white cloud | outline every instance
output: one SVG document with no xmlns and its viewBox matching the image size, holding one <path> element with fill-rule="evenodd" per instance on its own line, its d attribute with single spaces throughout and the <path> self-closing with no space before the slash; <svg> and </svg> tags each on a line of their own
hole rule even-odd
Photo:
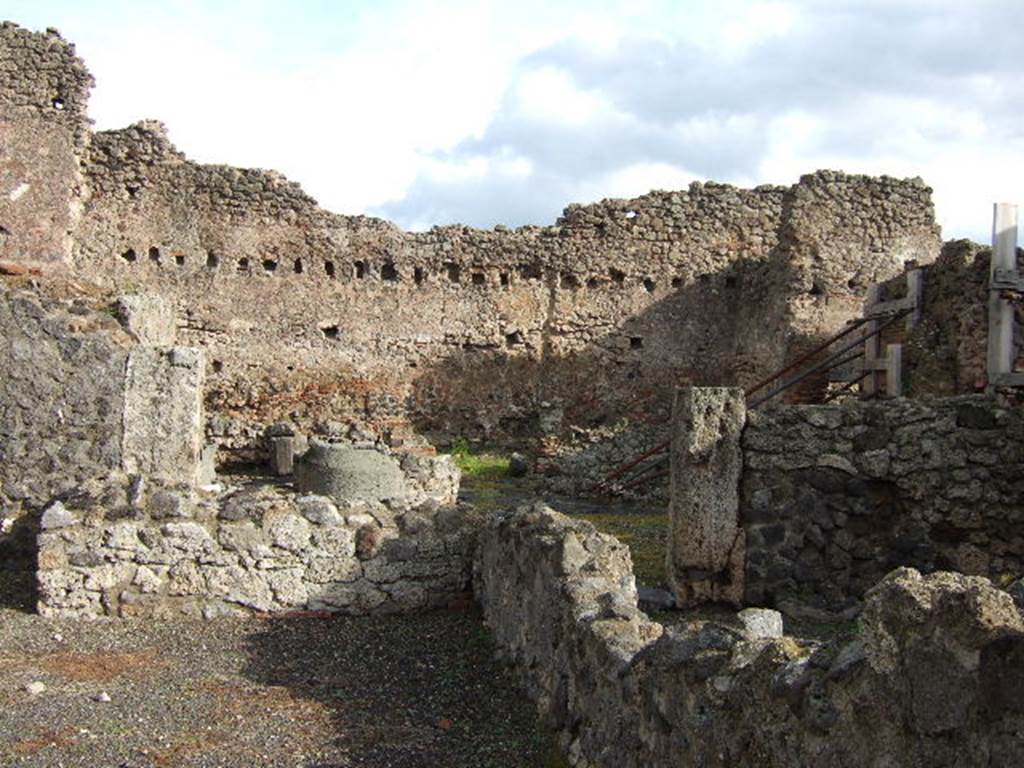
<svg viewBox="0 0 1024 768">
<path fill-rule="evenodd" d="M 147 116 L 165 120 L 178 147 L 200 161 L 277 168 L 299 182 L 328 208 L 349 213 L 376 211 L 410 227 L 457 221 L 481 225 L 552 221 L 567 203 L 643 193 L 650 187 L 683 187 L 694 177 L 741 183 L 788 183 L 820 166 L 894 175 L 919 175 L 934 186 L 938 213 L 948 235 L 986 236 L 992 199 L 1024 199 L 1017 179 L 1024 177 L 1024 136 L 1016 106 L 1024 96 L 1024 74 L 1013 46 L 993 45 L 993 30 L 1019 29 L 1024 23 L 1024 5 L 1017 0 L 965 3 L 949 0 L 597 0 L 551 3 L 544 0 L 382 0 L 372 3 L 252 0 L 72 4 L 69 0 L 12 0 L 37 28 L 53 24 L 74 40 L 99 82 L 90 108 L 100 128 L 118 127 Z"/>
</svg>

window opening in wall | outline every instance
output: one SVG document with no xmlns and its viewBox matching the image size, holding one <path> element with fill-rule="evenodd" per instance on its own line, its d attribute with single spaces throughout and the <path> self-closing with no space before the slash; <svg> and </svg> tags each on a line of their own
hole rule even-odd
<svg viewBox="0 0 1024 768">
<path fill-rule="evenodd" d="M 540 280 L 542 277 L 542 269 L 537 264 L 522 264 L 518 266 L 518 272 L 523 279 L 530 280 Z"/>
<path fill-rule="evenodd" d="M 643 285 L 645 289 L 648 293 L 653 293 L 656 287 L 656 282 L 652 278 L 648 277 L 643 280 Z"/>
<path fill-rule="evenodd" d="M 321 326 L 320 330 L 324 337 L 330 340 L 337 340 L 340 335 L 340 328 L 336 325 L 328 325 L 326 326 Z"/>
<path fill-rule="evenodd" d="M 449 262 L 445 264 L 446 273 L 448 280 L 453 283 L 457 283 L 461 282 L 461 270 L 460 266 L 454 263 Z"/>
<path fill-rule="evenodd" d="M 243 257 L 238 260 L 237 265 L 237 271 L 241 273 L 248 272 L 250 267 L 249 263 L 249 259 L 247 257 Z"/>
<path fill-rule="evenodd" d="M 471 277 L 472 284 L 475 285 L 482 286 L 486 284 L 486 277 L 484 273 L 474 272 Z"/>
<path fill-rule="evenodd" d="M 303 262 L 301 258 L 295 258 L 293 266 L 293 270 L 295 274 L 302 274 L 304 270 Z"/>
<path fill-rule="evenodd" d="M 52 105 L 56 110 L 60 111 L 64 110 L 66 105 L 64 99 L 60 96 L 53 98 Z"/>
<path fill-rule="evenodd" d="M 644 345 L 643 337 L 637 336 L 633 336 L 629 338 L 630 348 L 635 350 L 642 349 Z"/>
<path fill-rule="evenodd" d="M 335 278 L 335 264 L 331 261 L 325 261 L 324 265 L 324 269 L 326 274 L 329 278 Z"/>
<path fill-rule="evenodd" d="M 220 373 L 223 369 L 223 362 L 219 360 L 212 360 L 212 369 L 214 373 Z"/>
<path fill-rule="evenodd" d="M 127 262 L 131 263 L 136 261 L 137 257 L 136 252 L 131 247 L 122 253 L 122 258 Z"/>
<path fill-rule="evenodd" d="M 615 268 L 610 268 L 608 272 L 610 280 L 617 286 L 623 286 L 625 279 L 625 273 Z"/>
<path fill-rule="evenodd" d="M 186 263 L 186 256 L 183 254 L 176 254 L 174 257 L 176 265 L 180 267 L 184 267 Z"/>
<path fill-rule="evenodd" d="M 509 273 L 505 272 L 500 272 L 500 285 L 507 288 L 510 284 L 510 277 Z"/>
<path fill-rule="evenodd" d="M 573 290 L 578 289 L 580 285 L 578 278 L 573 273 L 562 273 L 560 277 L 560 284 L 562 288 Z"/>
<path fill-rule="evenodd" d="M 683 279 L 680 277 L 673 277 L 670 285 L 674 288 L 678 288 L 682 287 L 683 283 Z"/>
<path fill-rule="evenodd" d="M 416 285 L 422 285 L 425 279 L 425 273 L 423 267 L 414 267 L 414 281 Z"/>
<path fill-rule="evenodd" d="M 381 268 L 381 280 L 389 282 L 395 282 L 399 281 L 399 273 L 393 262 L 385 262 Z"/>
<path fill-rule="evenodd" d="M 148 255 L 150 261 L 158 265 L 160 264 L 161 260 L 161 254 L 159 248 L 155 246 L 149 248 Z"/>
<path fill-rule="evenodd" d="M 206 264 L 207 268 L 212 269 L 217 269 L 219 266 L 219 257 L 212 251 L 208 251 L 206 258 Z"/>
<path fill-rule="evenodd" d="M 269 273 L 272 273 L 276 271 L 279 263 L 275 260 L 267 258 L 262 261 L 262 266 L 265 271 Z"/>
<path fill-rule="evenodd" d="M 810 290 L 809 294 L 815 296 L 825 295 L 825 290 L 822 284 L 818 281 L 814 281 Z"/>
<path fill-rule="evenodd" d="M 137 198 L 140 188 L 138 185 L 128 184 L 125 188 L 131 198 Z"/>
<path fill-rule="evenodd" d="M 524 338 L 522 333 L 518 330 L 506 335 L 506 346 L 511 347 L 521 345 L 524 343 Z"/>
<path fill-rule="evenodd" d="M 364 261 L 355 261 L 354 264 L 354 274 L 357 279 L 364 279 L 366 275 L 366 265 Z"/>
</svg>

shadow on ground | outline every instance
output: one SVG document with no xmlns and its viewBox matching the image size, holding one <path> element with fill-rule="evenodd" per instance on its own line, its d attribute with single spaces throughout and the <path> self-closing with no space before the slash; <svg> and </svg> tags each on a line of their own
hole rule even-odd
<svg viewBox="0 0 1024 768">
<path fill-rule="evenodd" d="M 27 612 L 35 612 L 36 594 L 37 524 L 28 517 L 22 517 L 15 521 L 10 531 L 5 535 L 0 535 L 0 609 L 11 609 Z"/>
<path fill-rule="evenodd" d="M 539 728 L 533 707 L 507 667 L 495 662 L 495 648 L 475 608 L 393 616 L 363 617 L 326 616 L 305 618 L 268 619 L 265 630 L 247 637 L 249 661 L 242 674 L 265 689 L 287 690 L 291 717 L 295 713 L 294 701 L 315 705 L 306 714 L 313 719 L 328 717 L 333 738 L 317 757 L 304 764 L 311 768 L 465 766 L 504 768 L 561 766 L 551 738 Z"/>
</svg>

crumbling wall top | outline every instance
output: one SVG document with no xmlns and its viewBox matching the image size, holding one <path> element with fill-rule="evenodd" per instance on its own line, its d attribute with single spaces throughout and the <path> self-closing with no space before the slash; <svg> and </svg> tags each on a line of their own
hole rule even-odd
<svg viewBox="0 0 1024 768">
<path fill-rule="evenodd" d="M 86 113 L 88 94 L 95 81 L 81 59 L 77 56 L 74 45 L 63 39 L 58 31 L 51 28 L 42 34 L 33 32 L 11 22 L 1 22 L 0 27 L 0 103 L 3 109 L 22 109 L 34 111 L 47 120 L 67 126 L 76 134 L 76 144 L 82 145 L 87 137 L 88 118 Z"/>
</svg>

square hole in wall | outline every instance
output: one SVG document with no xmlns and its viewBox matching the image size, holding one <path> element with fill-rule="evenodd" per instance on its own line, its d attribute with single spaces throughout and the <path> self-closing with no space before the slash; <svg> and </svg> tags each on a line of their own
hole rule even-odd
<svg viewBox="0 0 1024 768">
<path fill-rule="evenodd" d="M 636 350 L 642 349 L 644 345 L 643 337 L 639 336 L 631 336 L 629 339 L 631 349 Z"/>
<path fill-rule="evenodd" d="M 216 269 L 219 267 L 220 259 L 218 255 L 212 251 L 208 251 L 206 257 L 206 267 L 209 269 Z"/>
<path fill-rule="evenodd" d="M 334 324 L 328 325 L 320 326 L 320 330 L 324 337 L 329 340 L 338 340 L 340 336 L 340 330 L 338 326 Z"/>
<path fill-rule="evenodd" d="M 129 248 L 121 254 L 122 258 L 127 262 L 132 263 L 137 260 L 137 255 L 133 248 Z"/>
<path fill-rule="evenodd" d="M 445 264 L 446 275 L 449 281 L 453 283 L 457 283 L 461 282 L 461 269 L 459 265 L 451 262 Z"/>
<path fill-rule="evenodd" d="M 525 280 L 538 280 L 542 279 L 543 273 L 541 267 L 536 264 L 520 264 L 517 269 L 518 272 L 521 278 Z"/>
<path fill-rule="evenodd" d="M 273 273 L 277 270 L 278 266 L 278 262 L 276 260 L 267 258 L 262 261 L 262 266 L 265 272 L 269 273 Z"/>
<path fill-rule="evenodd" d="M 486 277 L 484 273 L 474 272 L 471 277 L 472 283 L 473 285 L 482 286 L 486 284 Z"/>
<path fill-rule="evenodd" d="M 362 260 L 354 262 L 354 275 L 356 279 L 364 279 L 366 276 L 366 263 Z"/>
<path fill-rule="evenodd" d="M 501 272 L 499 277 L 500 281 L 500 285 L 507 288 L 510 284 L 510 274 L 506 272 Z"/>
<path fill-rule="evenodd" d="M 613 268 L 609 268 L 608 272 L 609 278 L 612 282 L 614 284 L 618 286 L 623 286 L 625 279 L 625 273 L 619 269 Z"/>
<path fill-rule="evenodd" d="M 186 256 L 183 254 L 175 254 L 174 258 L 176 265 L 183 268 L 186 264 Z"/>
<path fill-rule="evenodd" d="M 155 246 L 149 248 L 148 254 L 149 260 L 155 264 L 159 265 L 161 262 L 161 253 L 159 248 Z"/>
<path fill-rule="evenodd" d="M 414 267 L 414 281 L 416 285 L 422 285 L 425 280 L 425 270 L 421 267 Z"/>
<path fill-rule="evenodd" d="M 241 273 L 249 272 L 250 267 L 250 263 L 248 257 L 243 257 L 237 260 L 237 271 Z"/>
<path fill-rule="evenodd" d="M 302 274 L 304 270 L 304 266 L 303 262 L 301 258 L 295 258 L 293 265 L 293 272 L 296 274 Z"/>
<path fill-rule="evenodd" d="M 574 290 L 580 287 L 579 279 L 572 273 L 565 272 L 560 275 L 560 286 L 564 289 Z"/>
<path fill-rule="evenodd" d="M 398 282 L 400 278 L 398 270 L 393 262 L 385 262 L 381 268 L 381 279 L 388 282 Z"/>
<path fill-rule="evenodd" d="M 335 278 L 335 264 L 331 261 L 324 261 L 324 271 L 328 278 Z"/>
</svg>

